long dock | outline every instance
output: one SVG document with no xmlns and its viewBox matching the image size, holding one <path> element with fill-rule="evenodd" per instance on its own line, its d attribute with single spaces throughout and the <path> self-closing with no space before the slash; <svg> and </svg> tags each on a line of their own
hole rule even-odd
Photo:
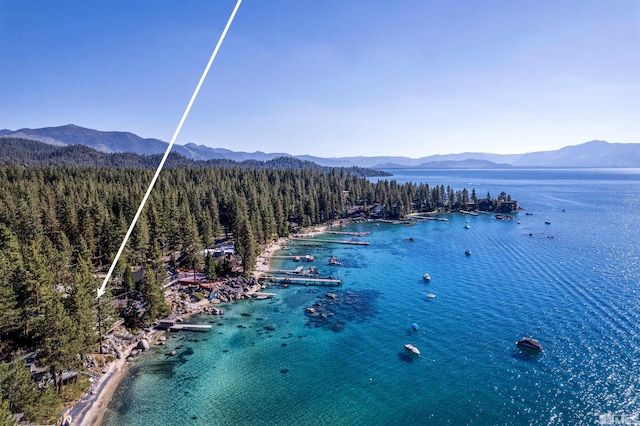
<svg viewBox="0 0 640 426">
<path fill-rule="evenodd" d="M 328 231 L 324 232 L 327 234 L 338 235 L 346 235 L 350 236 L 363 237 L 371 234 L 372 233 L 368 231 L 364 232 L 354 232 L 334 231 Z"/>
<path fill-rule="evenodd" d="M 301 274 L 303 271 L 303 266 L 300 266 L 293 270 L 271 270 L 267 271 L 268 273 L 275 274 Z"/>
<path fill-rule="evenodd" d="M 292 238 L 291 241 L 296 241 L 294 242 L 303 241 L 310 241 L 320 243 L 334 243 L 338 244 L 357 245 L 368 245 L 371 244 L 367 241 L 361 241 L 351 240 L 347 241 L 341 240 L 330 240 L 320 239 L 314 238 L 313 240 L 309 239 L 299 238 Z"/>
<path fill-rule="evenodd" d="M 212 328 L 212 326 L 210 325 L 193 324 L 181 323 L 177 323 L 175 324 L 169 328 L 169 331 L 178 331 L 182 330 L 187 331 L 206 331 Z"/>
<path fill-rule="evenodd" d="M 272 259 L 291 259 L 297 261 L 303 260 L 308 261 L 313 261 L 315 256 L 311 255 L 278 255 L 276 256 L 271 256 Z"/>
<path fill-rule="evenodd" d="M 341 286 L 343 281 L 339 279 L 327 278 L 297 278 L 285 277 L 265 276 L 260 279 L 264 280 L 277 283 L 286 284 L 303 285 L 326 286 Z"/>
<path fill-rule="evenodd" d="M 307 240 L 300 238 L 296 239 L 292 238 L 290 238 L 290 243 L 296 242 L 296 245 L 308 247 L 320 247 L 323 245 L 319 242 L 313 242 L 317 240 L 313 240 L 307 239 Z"/>
<path fill-rule="evenodd" d="M 175 320 L 165 319 L 164 320 L 160 320 L 157 326 L 158 329 L 173 331 L 178 331 L 182 330 L 189 331 L 206 331 L 212 328 L 212 325 L 200 324 L 192 324 L 179 322 Z"/>
</svg>

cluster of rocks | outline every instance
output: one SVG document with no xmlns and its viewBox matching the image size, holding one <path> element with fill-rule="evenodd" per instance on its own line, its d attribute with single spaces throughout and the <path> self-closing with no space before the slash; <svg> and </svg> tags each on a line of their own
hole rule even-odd
<svg viewBox="0 0 640 426">
<path fill-rule="evenodd" d="M 103 340 L 101 350 L 103 354 L 110 355 L 117 359 L 121 359 L 131 354 L 126 354 L 129 347 L 137 342 L 137 346 L 144 345 L 143 341 L 146 341 L 147 349 L 149 343 L 145 336 L 145 333 L 142 331 L 134 335 L 129 332 L 125 327 L 121 326 L 114 330 L 111 334 L 105 335 Z"/>
<path fill-rule="evenodd" d="M 305 307 L 305 314 L 307 318 L 307 326 L 319 327 L 336 332 L 341 332 L 348 322 L 354 321 L 359 322 L 367 319 L 377 314 L 376 305 L 379 293 L 374 291 L 368 290 L 362 291 L 357 293 L 353 291 L 338 291 L 334 293 L 328 293 L 319 296 L 313 306 L 309 306 Z"/>
<path fill-rule="evenodd" d="M 234 277 L 228 277 L 214 291 L 216 295 L 215 298 L 219 304 L 231 301 L 251 298 L 252 294 L 262 289 L 263 287 L 256 278 L 252 277 L 248 278 L 241 276 Z"/>
</svg>

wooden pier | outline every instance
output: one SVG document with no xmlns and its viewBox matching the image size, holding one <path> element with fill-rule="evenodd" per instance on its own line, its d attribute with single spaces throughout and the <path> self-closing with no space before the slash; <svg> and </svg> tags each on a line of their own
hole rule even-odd
<svg viewBox="0 0 640 426">
<path fill-rule="evenodd" d="M 314 240 L 297 237 L 298 238 L 292 238 L 291 241 L 299 242 L 300 241 L 307 241 L 317 243 L 331 243 L 351 245 L 368 245 L 371 244 L 367 241 L 363 241 L 351 240 L 347 241 L 341 240 L 334 240 L 318 239 L 316 238 L 312 239 Z"/>
<path fill-rule="evenodd" d="M 338 235 L 345 235 L 350 236 L 363 237 L 371 234 L 371 232 L 354 232 L 334 231 L 328 231 L 324 232 L 327 234 Z"/>
<path fill-rule="evenodd" d="M 278 255 L 276 256 L 271 256 L 271 259 L 288 259 L 298 261 L 302 260 L 309 261 L 309 262 L 314 260 L 314 256 L 312 255 Z"/>
<path fill-rule="evenodd" d="M 265 276 L 260 279 L 271 282 L 284 284 L 303 285 L 310 286 L 308 285 L 319 286 L 333 286 L 337 287 L 342 285 L 342 280 L 338 279 L 328 278 L 297 278 L 285 277 Z"/>
<path fill-rule="evenodd" d="M 323 245 L 319 242 L 313 242 L 317 240 L 315 240 L 299 238 L 295 239 L 292 236 L 290 239 L 290 243 L 294 243 L 295 242 L 297 246 L 314 247 L 320 247 Z"/>
<path fill-rule="evenodd" d="M 212 327 L 211 325 L 199 324 L 194 324 L 178 323 L 169 328 L 169 331 L 182 331 L 180 330 L 189 331 L 196 331 L 201 332 L 210 330 Z"/>
<path fill-rule="evenodd" d="M 191 324 L 178 322 L 174 320 L 160 320 L 158 324 L 157 328 L 172 331 L 182 331 L 180 330 L 189 331 L 206 331 L 210 330 L 213 326 L 206 324 Z"/>
<path fill-rule="evenodd" d="M 271 270 L 267 271 L 268 273 L 273 274 L 302 274 L 303 272 L 303 268 L 304 267 L 300 266 L 293 270 Z"/>
</svg>

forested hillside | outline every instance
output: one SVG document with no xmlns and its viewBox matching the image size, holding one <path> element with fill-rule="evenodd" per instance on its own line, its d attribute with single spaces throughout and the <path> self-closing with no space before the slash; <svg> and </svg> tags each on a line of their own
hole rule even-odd
<svg viewBox="0 0 640 426">
<path fill-rule="evenodd" d="M 108 168 L 135 168 L 156 169 L 161 160 L 163 154 L 141 155 L 128 152 L 108 153 L 101 152 L 84 145 L 56 146 L 37 141 L 10 137 L 0 137 L 0 163 L 5 165 L 18 164 L 26 166 L 58 166 Z M 328 172 L 333 168 L 319 165 L 310 161 L 303 160 L 288 156 L 277 157 L 267 161 L 247 160 L 240 162 L 224 159 L 200 160 L 191 160 L 176 152 L 172 151 L 165 164 L 165 168 L 185 167 L 194 168 L 223 167 L 233 167 L 257 169 L 271 168 L 296 169 L 309 169 Z M 391 176 L 387 172 L 354 166 L 342 168 L 346 173 L 361 176 Z"/>
</svg>

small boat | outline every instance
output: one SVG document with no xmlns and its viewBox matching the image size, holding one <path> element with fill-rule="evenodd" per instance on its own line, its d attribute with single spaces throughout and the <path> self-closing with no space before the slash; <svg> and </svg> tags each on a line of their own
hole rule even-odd
<svg viewBox="0 0 640 426">
<path fill-rule="evenodd" d="M 468 229 L 470 228 L 469 223 L 468 219 L 467 221 L 466 219 L 465 226 L 465 227 L 463 228 Z"/>
<path fill-rule="evenodd" d="M 470 254 L 471 256 L 471 251 L 469 250 L 467 250 L 466 249 L 465 254 L 469 256 Z"/>
<path fill-rule="evenodd" d="M 412 329 L 416 331 L 420 328 L 419 327 L 418 324 L 414 322 L 414 323 L 411 324 Z"/>
<path fill-rule="evenodd" d="M 411 354 L 416 355 L 420 355 L 420 353 L 419 349 L 415 346 L 411 344 L 405 344 L 404 346 L 405 350 Z"/>
<path fill-rule="evenodd" d="M 431 293 L 427 293 L 426 296 L 428 298 L 435 298 L 436 296 L 435 294 Z"/>
<path fill-rule="evenodd" d="M 542 347 L 538 340 L 531 337 L 524 337 L 519 340 L 516 343 L 517 346 L 523 348 L 535 350 L 539 351 L 542 350 Z"/>
<path fill-rule="evenodd" d="M 338 261 L 336 256 L 332 256 L 329 261 L 329 265 L 339 265 L 342 264 Z"/>
<path fill-rule="evenodd" d="M 426 272 L 423 276 L 423 279 L 426 281 L 430 281 L 431 278 L 429 274 L 427 273 Z"/>
<path fill-rule="evenodd" d="M 545 221 L 545 224 L 549 225 L 552 223 L 549 221 Z"/>
</svg>

